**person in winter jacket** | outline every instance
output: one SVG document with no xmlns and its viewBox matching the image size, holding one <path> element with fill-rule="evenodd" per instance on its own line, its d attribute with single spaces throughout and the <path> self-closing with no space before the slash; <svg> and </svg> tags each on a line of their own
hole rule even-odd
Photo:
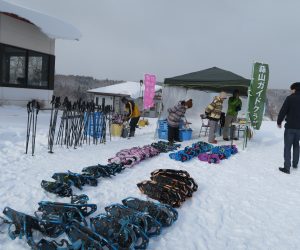
<svg viewBox="0 0 300 250">
<path fill-rule="evenodd" d="M 300 129 L 300 82 L 294 82 L 290 87 L 292 94 L 287 97 L 284 102 L 279 113 L 277 120 L 277 126 L 281 129 L 284 118 L 286 122 L 285 124 L 284 139 L 284 167 L 280 167 L 279 170 L 287 174 L 290 174 L 291 160 L 291 149 L 293 146 L 293 152 L 292 165 L 295 170 L 298 166 L 299 158 L 299 151 Z"/>
<path fill-rule="evenodd" d="M 222 112 L 223 102 L 227 97 L 227 96 L 226 92 L 222 91 L 223 92 L 220 92 L 219 96 L 215 96 L 212 102 L 206 107 L 205 112 L 206 115 L 209 120 L 209 124 L 208 124 L 210 128 L 209 129 L 208 142 L 211 143 L 216 144 L 217 142 L 216 138 L 215 140 L 215 135 L 221 115 Z"/>
<path fill-rule="evenodd" d="M 192 99 L 187 100 L 189 101 L 180 101 L 177 105 L 172 108 L 169 108 L 168 111 L 167 124 L 168 122 L 168 140 L 170 145 L 171 145 L 175 142 L 173 141 L 179 141 L 179 125 L 181 120 L 184 116 L 187 109 L 191 108 L 193 106 Z"/>
<path fill-rule="evenodd" d="M 228 99 L 228 108 L 225 119 L 225 123 L 223 131 L 223 138 L 225 141 L 229 141 L 228 135 L 228 131 L 230 127 L 230 139 L 238 140 L 238 139 L 235 135 L 236 126 L 231 126 L 232 123 L 237 121 L 237 116 L 242 107 L 242 102 L 240 98 L 239 97 L 239 90 L 237 89 L 233 91 L 233 96 Z"/>
<path fill-rule="evenodd" d="M 138 122 L 140 118 L 140 112 L 137 104 L 135 104 L 133 100 L 129 100 L 125 97 L 124 96 L 121 100 L 125 105 L 125 111 L 127 112 L 126 119 L 128 121 L 130 120 L 129 124 L 130 128 L 129 138 L 134 136 L 136 127 Z"/>
</svg>

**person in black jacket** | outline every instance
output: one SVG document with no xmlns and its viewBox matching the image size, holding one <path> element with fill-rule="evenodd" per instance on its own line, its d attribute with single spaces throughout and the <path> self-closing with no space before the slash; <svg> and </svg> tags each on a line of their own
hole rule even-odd
<svg viewBox="0 0 300 250">
<path fill-rule="evenodd" d="M 284 118 L 286 122 L 285 124 L 284 141 L 284 167 L 280 167 L 279 170 L 287 174 L 291 173 L 290 172 L 291 162 L 291 149 L 293 146 L 293 154 L 292 165 L 295 170 L 298 166 L 299 158 L 299 151 L 300 129 L 300 82 L 294 82 L 290 87 L 292 94 L 288 96 L 285 100 L 281 109 L 278 116 L 277 122 L 277 126 L 281 129 Z"/>
</svg>

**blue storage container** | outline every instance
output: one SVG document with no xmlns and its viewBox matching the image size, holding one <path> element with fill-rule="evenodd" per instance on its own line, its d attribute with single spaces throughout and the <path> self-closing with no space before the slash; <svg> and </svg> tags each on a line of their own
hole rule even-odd
<svg viewBox="0 0 300 250">
<path fill-rule="evenodd" d="M 158 120 L 159 125 L 159 129 L 162 130 L 167 130 L 168 128 L 167 120 L 166 119 L 164 120 Z"/>
<path fill-rule="evenodd" d="M 179 140 L 182 141 L 190 140 L 192 137 L 192 129 L 180 129 L 179 132 Z"/>
<path fill-rule="evenodd" d="M 168 124 L 166 119 L 164 120 L 158 120 L 159 125 L 159 129 L 164 130 L 168 130 Z M 183 129 L 184 125 L 184 121 L 182 120 L 180 120 L 179 127 L 179 129 Z"/>
<path fill-rule="evenodd" d="M 158 135 L 159 139 L 168 140 L 168 130 L 164 130 L 158 129 Z"/>
<path fill-rule="evenodd" d="M 179 127 L 179 129 L 183 129 L 184 125 L 184 121 L 182 120 L 180 120 Z"/>
</svg>

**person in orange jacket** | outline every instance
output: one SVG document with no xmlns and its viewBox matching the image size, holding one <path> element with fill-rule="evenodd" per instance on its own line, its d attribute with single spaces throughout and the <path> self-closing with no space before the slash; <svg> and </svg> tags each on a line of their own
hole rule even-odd
<svg viewBox="0 0 300 250">
<path fill-rule="evenodd" d="M 133 100 L 129 100 L 125 97 L 124 96 L 121 100 L 124 105 L 125 103 L 125 111 L 127 112 L 126 119 L 128 121 L 130 120 L 129 124 L 130 128 L 129 138 L 130 137 L 134 137 L 136 127 L 140 118 L 140 112 L 137 104 L 135 104 Z"/>
</svg>

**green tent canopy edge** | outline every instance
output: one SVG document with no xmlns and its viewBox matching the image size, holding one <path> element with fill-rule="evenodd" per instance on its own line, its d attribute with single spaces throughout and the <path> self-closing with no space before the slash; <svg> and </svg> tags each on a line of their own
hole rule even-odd
<svg viewBox="0 0 300 250">
<path fill-rule="evenodd" d="M 221 91 L 232 92 L 237 88 L 240 92 L 240 96 L 248 96 L 248 88 L 250 85 L 250 80 L 226 70 L 221 69 L 216 67 L 211 68 L 207 69 L 178 76 L 170 78 L 166 78 L 164 82 L 165 86 L 176 86 L 205 91 L 219 92 Z"/>
</svg>

